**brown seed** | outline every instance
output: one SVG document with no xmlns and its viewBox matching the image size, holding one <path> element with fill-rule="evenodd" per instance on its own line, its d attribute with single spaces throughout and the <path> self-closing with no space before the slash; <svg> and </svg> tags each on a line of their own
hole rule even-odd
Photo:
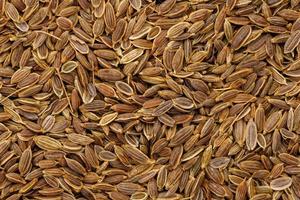
<svg viewBox="0 0 300 200">
<path fill-rule="evenodd" d="M 159 121 L 167 126 L 172 127 L 175 125 L 175 120 L 170 116 L 166 114 L 161 114 L 163 115 L 158 116 L 158 119 Z"/>
<path fill-rule="evenodd" d="M 250 37 L 252 30 L 251 26 L 247 25 L 246 26 L 242 26 L 236 33 L 233 37 L 232 40 L 232 48 L 236 50 L 242 47 L 248 38 Z"/>
<path fill-rule="evenodd" d="M 279 120 L 282 115 L 280 111 L 279 112 L 275 112 L 270 115 L 267 119 L 264 126 L 264 131 L 267 133 L 275 129 L 277 124 Z"/>
<path fill-rule="evenodd" d="M 246 199 L 247 195 L 247 188 L 248 190 L 246 180 L 244 180 L 237 186 L 236 193 L 236 199 L 242 199 L 240 200 Z"/>
<path fill-rule="evenodd" d="M 145 164 L 146 163 L 150 163 L 152 162 L 143 152 L 136 148 L 130 145 L 124 145 L 123 147 L 127 155 L 131 157 L 131 158 L 137 162 Z"/>
<path fill-rule="evenodd" d="M 65 17 L 58 17 L 56 20 L 56 22 L 58 26 L 59 27 L 64 30 L 71 30 L 73 27 L 73 22 L 69 19 Z"/>
<path fill-rule="evenodd" d="M 246 138 L 246 143 L 248 150 L 254 150 L 257 143 L 257 128 L 255 122 L 254 123 L 253 119 L 250 119 L 248 123 L 246 129 L 247 127 L 246 135 L 247 133 Z"/>
<path fill-rule="evenodd" d="M 284 53 L 289 53 L 291 52 L 298 46 L 299 42 L 300 34 L 300 30 L 298 30 L 292 33 L 291 34 L 291 35 L 285 43 L 284 48 Z"/>
<path fill-rule="evenodd" d="M 11 3 L 7 2 L 4 4 L 5 6 L 4 10 L 7 17 L 8 17 L 15 22 L 19 22 L 20 18 L 19 12 L 18 11 L 14 5 Z"/>
<path fill-rule="evenodd" d="M 42 128 L 44 132 L 47 132 L 51 130 L 54 125 L 55 121 L 55 117 L 51 115 L 47 116 L 44 120 L 42 124 Z"/>
<path fill-rule="evenodd" d="M 70 73 L 75 69 L 77 68 L 77 62 L 71 61 L 67 61 L 69 62 L 64 63 L 61 68 L 61 71 L 64 73 Z"/>
<path fill-rule="evenodd" d="M 113 113 L 107 114 L 103 116 L 102 117 L 99 123 L 100 126 L 105 126 L 109 124 L 117 118 L 118 114 L 119 113 L 115 112 Z"/>
<path fill-rule="evenodd" d="M 116 18 L 114 9 L 110 2 L 106 3 L 105 5 L 104 20 L 107 27 L 110 31 L 114 30 L 114 29 L 116 25 Z"/>
<path fill-rule="evenodd" d="M 31 170 L 32 164 L 31 165 L 32 159 L 32 150 L 29 148 L 27 148 L 22 154 L 20 158 L 19 165 L 19 170 L 21 174 L 21 175 L 25 175 L 26 174 Z"/>
<path fill-rule="evenodd" d="M 41 160 L 38 162 L 38 166 L 41 168 L 51 168 L 56 166 L 57 164 L 58 163 L 54 160 Z"/>
<path fill-rule="evenodd" d="M 101 160 L 106 161 L 112 161 L 116 160 L 117 157 L 116 156 L 114 153 L 107 151 L 101 151 L 98 155 Z"/>
<path fill-rule="evenodd" d="M 133 90 L 127 83 L 120 81 L 116 81 L 116 82 L 115 84 L 117 89 L 122 93 L 129 96 L 133 95 Z"/>
<path fill-rule="evenodd" d="M 68 167 L 78 173 L 84 175 L 86 174 L 86 171 L 84 167 L 77 161 L 72 159 L 66 158 L 65 159 Z"/>
<path fill-rule="evenodd" d="M 113 69 L 101 69 L 97 72 L 97 76 L 99 76 L 99 78 L 105 81 L 116 81 L 121 80 L 125 77 L 124 76 L 119 70 Z"/>
<path fill-rule="evenodd" d="M 88 46 L 84 41 L 77 37 L 73 35 L 69 38 L 69 40 L 71 45 L 74 49 L 75 50 L 79 52 L 80 53 L 84 54 L 88 54 L 89 52 L 89 48 Z"/>
<path fill-rule="evenodd" d="M 41 148 L 41 149 L 50 150 L 57 150 L 61 148 L 62 146 L 60 142 L 48 136 L 35 136 L 33 139 L 37 146 Z"/>
<path fill-rule="evenodd" d="M 170 143 L 169 145 L 171 146 L 175 146 L 183 143 L 187 141 L 187 140 L 191 135 L 194 129 L 194 126 L 187 126 L 183 128 L 176 132 L 173 138 L 171 138 Z"/>
<path fill-rule="evenodd" d="M 19 174 L 15 173 L 8 173 L 5 175 L 7 179 L 13 183 L 18 183 L 25 184 L 26 182 Z"/>
<path fill-rule="evenodd" d="M 20 82 L 21 80 L 25 78 L 30 74 L 31 70 L 31 68 L 29 67 L 26 67 L 22 68 L 18 70 L 12 75 L 10 83 L 11 82 L 13 84 Z"/>
<path fill-rule="evenodd" d="M 168 101 L 162 102 L 159 106 L 154 109 L 153 114 L 155 116 L 159 116 L 169 111 L 173 106 L 172 100 L 171 102 L 170 100 Z"/>
<path fill-rule="evenodd" d="M 270 186 L 273 190 L 277 191 L 278 190 L 283 190 L 289 188 L 292 184 L 292 179 L 289 177 L 284 176 L 273 180 L 270 182 Z"/>
<path fill-rule="evenodd" d="M 125 183 L 119 183 L 116 187 L 118 191 L 122 193 L 127 195 L 131 195 L 136 192 L 139 191 L 143 191 L 144 189 L 143 187 L 138 184 L 131 183 L 127 183 L 123 182 Z"/>
<path fill-rule="evenodd" d="M 174 38 L 182 34 L 183 32 L 184 34 L 184 30 L 188 28 L 189 28 L 190 24 L 191 23 L 185 22 L 182 22 L 178 23 L 169 28 L 167 33 L 167 37 L 172 38 Z"/>
<path fill-rule="evenodd" d="M 67 134 L 67 137 L 71 142 L 82 145 L 88 145 L 94 142 L 94 140 L 90 137 L 85 135 L 73 133 L 69 134 Z"/>
<path fill-rule="evenodd" d="M 141 56 L 144 52 L 144 50 L 142 49 L 133 49 L 133 50 L 129 52 L 121 58 L 120 63 L 123 64 L 127 64 L 134 61 L 135 60 Z"/>
</svg>

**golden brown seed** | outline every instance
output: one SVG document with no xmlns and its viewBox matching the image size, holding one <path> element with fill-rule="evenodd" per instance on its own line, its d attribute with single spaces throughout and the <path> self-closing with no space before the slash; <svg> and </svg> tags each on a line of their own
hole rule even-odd
<svg viewBox="0 0 300 200">
<path fill-rule="evenodd" d="M 99 123 L 100 126 L 105 126 L 112 122 L 113 121 L 115 120 L 118 115 L 118 113 L 116 112 L 108 114 L 107 114 L 103 116 L 102 117 Z"/>
<path fill-rule="evenodd" d="M 254 150 L 257 143 L 257 128 L 255 122 L 254 123 L 253 119 L 250 119 L 247 125 L 246 145 L 247 145 L 248 150 Z"/>
<path fill-rule="evenodd" d="M 64 30 L 71 30 L 73 27 L 73 22 L 69 19 L 65 17 L 58 17 L 56 20 L 56 22 L 58 26 L 59 27 Z"/>
<path fill-rule="evenodd" d="M 275 190 L 275 191 L 279 190 L 283 190 L 290 187 L 292 183 L 292 179 L 289 177 L 284 176 L 279 178 L 278 178 L 271 181 L 270 184 L 271 189 Z"/>
<path fill-rule="evenodd" d="M 97 77 L 98 75 L 100 79 L 107 81 L 116 81 L 120 80 L 124 78 L 124 75 L 119 70 L 115 69 L 100 69 L 97 73 Z"/>
<path fill-rule="evenodd" d="M 60 142 L 55 139 L 52 138 L 48 136 L 35 136 L 33 139 L 37 146 L 41 148 L 41 149 L 50 150 L 57 150 L 61 148 L 62 147 Z"/>
<path fill-rule="evenodd" d="M 248 38 L 250 37 L 252 30 L 251 26 L 247 25 L 246 26 L 242 26 L 236 33 L 233 37 L 232 40 L 232 48 L 236 50 L 242 47 Z"/>
<path fill-rule="evenodd" d="M 21 174 L 21 175 L 25 175 L 26 174 L 31 170 L 32 164 L 31 165 L 32 159 L 32 150 L 29 148 L 27 148 L 22 154 L 20 158 L 19 165 L 19 170 Z"/>
<path fill-rule="evenodd" d="M 291 35 L 285 43 L 284 48 L 284 53 L 289 53 L 291 52 L 298 46 L 299 42 L 300 34 L 300 30 L 298 30 L 292 33 L 291 34 Z"/>
</svg>

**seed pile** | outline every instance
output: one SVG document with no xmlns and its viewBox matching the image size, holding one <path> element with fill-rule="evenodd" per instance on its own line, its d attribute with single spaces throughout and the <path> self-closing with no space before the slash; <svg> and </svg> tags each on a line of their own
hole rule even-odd
<svg viewBox="0 0 300 200">
<path fill-rule="evenodd" d="M 184 1 L 168 0 L 163 1 L 137 0 L 0 0 L 0 199 L 13 200 L 23 199 L 52 200 L 151 200 L 174 200 L 178 199 L 205 200 L 212 199 L 261 200 L 276 199 L 291 200 L 300 198 L 300 159 L 299 155 L 300 113 L 300 7 L 299 0 L 197 0 Z"/>
</svg>

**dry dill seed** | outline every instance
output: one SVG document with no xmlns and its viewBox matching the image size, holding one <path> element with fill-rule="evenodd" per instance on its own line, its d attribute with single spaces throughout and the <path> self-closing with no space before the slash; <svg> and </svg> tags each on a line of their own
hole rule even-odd
<svg viewBox="0 0 300 200">
<path fill-rule="evenodd" d="M 112 1 L 105 0 L 45 1 L 28 1 L 10 0 L 0 2 L 0 114 L 0 174 L 1 190 L 0 199 L 73 199 L 136 200 L 155 199 L 160 200 L 193 199 L 300 199 L 299 159 L 300 109 L 299 103 L 300 53 L 299 40 L 300 36 L 299 1 L 260 1 L 256 0 L 196 1 L 157 0 L 153 1 L 130 0 Z"/>
</svg>

